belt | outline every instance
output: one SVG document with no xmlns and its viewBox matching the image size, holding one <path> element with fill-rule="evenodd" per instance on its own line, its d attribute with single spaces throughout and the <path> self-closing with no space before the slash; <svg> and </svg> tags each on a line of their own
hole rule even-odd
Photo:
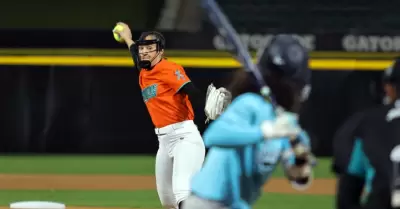
<svg viewBox="0 0 400 209">
<path fill-rule="evenodd" d="M 192 120 L 189 120 L 185 121 L 176 123 L 160 128 L 155 128 L 155 131 L 156 135 L 160 136 L 165 135 L 175 130 L 183 128 L 186 124 L 190 123 L 194 123 L 193 122 Z"/>
</svg>

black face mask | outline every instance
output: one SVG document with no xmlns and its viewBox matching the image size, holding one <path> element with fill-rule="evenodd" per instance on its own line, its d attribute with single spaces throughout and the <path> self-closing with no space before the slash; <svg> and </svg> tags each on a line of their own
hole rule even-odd
<svg viewBox="0 0 400 209">
<path fill-rule="evenodd" d="M 147 60 L 142 60 L 144 61 L 139 61 L 138 66 L 143 69 L 150 69 L 151 67 L 151 61 Z"/>
</svg>

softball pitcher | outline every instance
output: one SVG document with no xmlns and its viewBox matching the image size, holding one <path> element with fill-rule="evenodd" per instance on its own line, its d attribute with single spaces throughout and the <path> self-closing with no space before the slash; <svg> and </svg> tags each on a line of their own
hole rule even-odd
<svg viewBox="0 0 400 209">
<path fill-rule="evenodd" d="M 116 23 L 123 26 L 123 30 L 116 31 L 128 46 L 134 60 L 139 71 L 139 84 L 142 90 L 142 95 L 155 127 L 155 132 L 158 137 L 159 147 L 156 157 L 155 168 L 157 190 L 161 203 L 164 208 L 175 208 L 179 207 L 180 203 L 188 197 L 190 193 L 190 179 L 202 166 L 205 154 L 205 149 L 203 140 L 196 126 L 193 121 L 194 117 L 194 112 L 191 104 L 203 106 L 200 93 L 191 82 L 182 66 L 167 60 L 163 57 L 165 45 L 165 39 L 159 32 L 146 32 L 142 34 L 138 41 L 134 42 L 128 25 L 121 23 Z"/>
<path fill-rule="evenodd" d="M 304 148 L 310 148 L 309 139 L 305 132 L 301 130 L 297 122 L 296 114 L 283 111 L 275 112 L 271 104 L 258 93 L 259 89 L 250 75 L 243 71 L 236 73 L 230 89 L 234 99 L 224 112 L 210 125 L 203 135 L 206 145 L 210 149 L 203 167 L 193 178 L 191 186 L 192 194 L 183 204 L 183 209 L 248 209 L 259 198 L 263 185 L 269 178 L 277 165 L 281 160 L 285 172 L 293 187 L 299 189 L 306 189 L 312 179 L 312 172 L 308 154 L 303 157 L 303 163 L 299 164 L 299 158 L 295 158 L 288 136 L 298 137 Z M 309 84 L 311 72 L 308 68 L 308 54 L 298 41 L 289 36 L 279 35 L 274 38 L 268 48 L 264 49 L 258 64 L 278 104 L 286 110 L 297 112 L 299 108 L 303 89 Z"/>
</svg>

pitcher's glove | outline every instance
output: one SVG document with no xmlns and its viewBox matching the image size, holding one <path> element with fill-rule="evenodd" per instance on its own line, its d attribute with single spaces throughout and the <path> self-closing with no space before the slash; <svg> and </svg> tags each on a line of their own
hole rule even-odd
<svg viewBox="0 0 400 209">
<path fill-rule="evenodd" d="M 232 98 L 232 94 L 226 89 L 222 87 L 217 89 L 216 88 L 212 83 L 208 87 L 206 98 L 205 111 L 206 117 L 207 115 L 206 123 L 210 120 L 215 120 L 218 116 L 222 114 L 222 113 L 231 102 Z"/>
</svg>

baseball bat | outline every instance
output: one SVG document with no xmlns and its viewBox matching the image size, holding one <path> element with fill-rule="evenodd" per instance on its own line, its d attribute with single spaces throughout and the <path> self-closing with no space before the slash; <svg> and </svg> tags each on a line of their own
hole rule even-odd
<svg viewBox="0 0 400 209">
<path fill-rule="evenodd" d="M 273 96 L 270 91 L 270 89 L 264 79 L 257 65 L 253 63 L 250 53 L 241 41 L 236 31 L 226 16 L 215 1 L 216 0 L 202 0 L 202 6 L 205 10 L 208 15 L 211 22 L 218 31 L 218 32 L 225 40 L 228 45 L 228 49 L 231 54 L 244 66 L 244 69 L 251 72 L 255 78 L 260 88 L 260 92 L 263 97 L 272 104 L 276 112 L 282 108 L 278 106 Z M 291 144 L 296 155 L 296 164 L 301 165 L 307 162 L 305 155 L 306 151 L 300 142 L 299 138 L 291 138 Z"/>
</svg>

